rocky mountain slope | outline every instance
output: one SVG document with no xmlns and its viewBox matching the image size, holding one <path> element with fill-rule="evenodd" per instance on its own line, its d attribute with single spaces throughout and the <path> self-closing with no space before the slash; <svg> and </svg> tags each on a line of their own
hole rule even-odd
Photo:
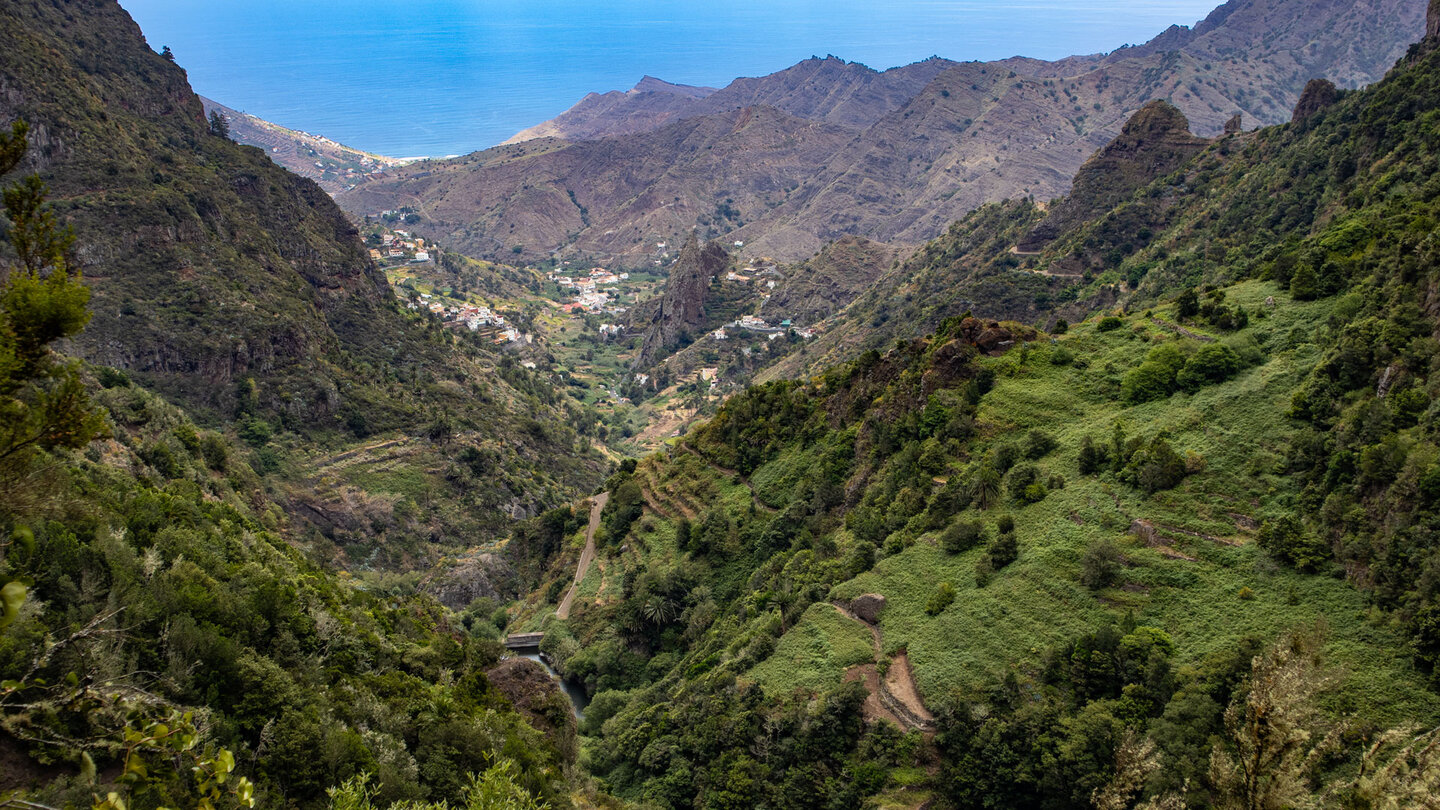
<svg viewBox="0 0 1440 810">
<path fill-rule="evenodd" d="M 954 63 L 936 58 L 879 72 L 859 63 L 847 62 L 832 55 L 824 58 L 813 57 L 784 70 L 762 77 L 736 79 L 721 90 L 670 84 L 648 76 L 629 91 L 591 94 L 560 116 L 517 134 L 505 143 L 514 143 L 541 137 L 554 137 L 566 140 L 589 140 L 652 131 L 667 123 L 699 115 L 715 114 L 752 106 L 771 106 L 795 116 L 857 129 L 866 127 L 905 103 L 939 73 Z"/>
<path fill-rule="evenodd" d="M 541 138 L 553 137 L 568 140 L 583 140 L 649 131 L 677 119 L 698 108 L 697 101 L 715 92 L 715 88 L 673 84 L 647 75 L 630 90 L 587 94 L 582 100 L 556 118 L 523 130 L 504 142 L 510 144 Z"/>
<path fill-rule="evenodd" d="M 348 189 L 366 175 L 404 164 L 409 161 L 366 152 L 343 145 L 325 137 L 291 129 L 234 109 L 202 96 L 201 100 L 206 118 L 216 113 L 222 115 L 227 123 L 229 136 L 239 143 L 262 148 L 271 160 L 295 174 L 312 180 L 332 195 Z"/>
<path fill-rule="evenodd" d="M 1369 0 L 1365 3 L 1231 0 L 1192 29 L 1174 27 L 1142 46 L 1052 62 L 1016 58 L 994 63 L 951 63 L 936 59 L 881 74 L 833 59 L 811 60 L 768 77 L 741 81 L 684 107 L 771 104 L 787 114 L 771 116 L 773 132 L 752 144 L 726 143 L 724 183 L 714 181 L 714 147 L 707 142 L 676 151 L 676 111 L 659 130 L 581 143 L 533 141 L 519 167 L 511 145 L 449 162 L 431 162 L 386 173 L 340 198 L 356 214 L 413 204 L 427 219 L 417 229 L 477 255 L 495 257 L 521 247 L 520 255 L 540 259 L 557 250 L 637 263 L 653 241 L 673 240 L 699 225 L 706 234 L 744 242 L 748 253 L 798 261 L 839 236 L 860 235 L 883 242 L 918 245 L 984 202 L 1023 196 L 1046 200 L 1064 193 L 1083 161 L 1115 136 L 1132 114 L 1151 99 L 1167 99 L 1185 114 L 1200 135 L 1214 135 L 1239 111 L 1246 127 L 1284 122 L 1308 80 L 1323 75 L 1348 88 L 1375 81 L 1423 30 L 1423 4 L 1412 0 Z M 735 121 L 729 110 L 684 119 L 685 132 L 708 130 Z M 814 140 L 816 121 L 835 126 L 817 157 L 804 148 L 776 150 L 777 145 Z M 636 161 L 663 160 L 666 171 L 634 171 Z"/>
<path fill-rule="evenodd" d="M 496 536 L 510 519 L 554 505 L 595 479 L 599 459 L 577 452 L 567 413 L 548 386 L 487 346 L 400 307 L 347 218 L 320 187 L 275 165 L 264 153 L 213 134 L 181 68 L 149 49 L 135 24 L 115 2 L 94 2 L 75 9 L 42 4 L 0 8 L 0 123 L 22 118 L 30 123 L 31 145 L 26 165 L 49 183 L 55 211 L 77 233 L 76 263 L 92 293 L 93 319 L 69 350 L 90 363 L 110 367 L 186 407 L 196 420 L 246 436 L 281 500 L 339 549 L 401 565 L 424 565 L 438 546 L 463 547 Z M 376 444 L 426 470 L 421 479 L 377 475 Z M 444 457 L 467 445 L 472 455 L 465 472 L 449 467 Z M 447 499 L 429 501 L 434 484 L 452 491 Z M 362 458 L 329 463 L 354 449 Z"/>
</svg>

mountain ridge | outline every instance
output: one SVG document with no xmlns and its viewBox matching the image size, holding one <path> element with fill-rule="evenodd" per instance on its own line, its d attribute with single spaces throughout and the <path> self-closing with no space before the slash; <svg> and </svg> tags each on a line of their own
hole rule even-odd
<svg viewBox="0 0 1440 810">
<path fill-rule="evenodd" d="M 1413 0 L 1305 3 L 1298 0 L 1232 0 L 1194 28 L 1172 28 L 1145 45 L 1049 63 L 1017 58 L 993 63 L 954 63 L 936 59 L 899 69 L 896 78 L 934 73 L 917 91 L 876 92 L 873 83 L 886 75 L 836 59 L 813 59 L 762 79 L 740 80 L 696 103 L 714 105 L 743 90 L 746 101 L 779 104 L 798 119 L 787 123 L 791 139 L 804 135 L 807 117 L 848 128 L 849 143 L 806 166 L 787 167 L 785 194 L 762 194 L 768 156 L 750 155 L 760 172 L 737 166 L 730 183 L 668 183 L 646 203 L 642 187 L 614 199 L 588 190 L 633 179 L 631 165 L 605 156 L 663 154 L 673 122 L 666 116 L 660 129 L 582 142 L 545 141 L 532 147 L 534 174 L 494 171 L 487 153 L 386 172 L 339 198 L 355 214 L 417 202 L 423 216 L 431 203 L 455 194 L 467 198 L 463 206 L 453 199 L 417 230 L 491 259 L 518 245 L 527 260 L 584 255 L 604 261 L 637 262 L 649 241 L 679 241 L 696 224 L 709 236 L 744 242 L 747 254 L 799 261 L 840 236 L 855 235 L 904 246 L 918 245 L 982 203 L 1023 195 L 1045 200 L 1062 195 L 1084 160 L 1111 140 L 1132 113 L 1154 98 L 1168 99 L 1184 112 L 1198 134 L 1218 134 L 1238 110 L 1250 126 L 1287 121 L 1304 86 L 1318 71 L 1348 87 L 1378 79 L 1424 30 L 1424 9 Z M 543 200 L 572 195 L 581 200 L 585 218 Z M 728 199 L 738 217 L 713 217 L 711 202 Z M 679 174 L 695 171 L 690 154 L 670 153 Z M 441 190 L 432 178 L 423 190 L 415 181 L 447 174 Z M 689 204 L 690 212 L 670 210 L 677 196 Z M 480 216 L 456 216 L 466 206 Z M 472 176 L 460 178 L 467 160 Z"/>
</svg>

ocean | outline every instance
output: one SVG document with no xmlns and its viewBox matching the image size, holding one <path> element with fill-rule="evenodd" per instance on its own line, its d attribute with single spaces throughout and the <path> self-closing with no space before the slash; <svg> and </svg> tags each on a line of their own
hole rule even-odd
<svg viewBox="0 0 1440 810">
<path fill-rule="evenodd" d="M 565 110 L 587 93 L 629 88 L 647 74 L 672 82 L 720 87 L 738 76 L 765 75 L 812 56 L 834 55 L 882 70 L 936 55 L 956 60 L 987 60 L 1016 55 L 1050 58 L 1108 50 L 1145 41 L 1172 24 L 1193 24 L 1211 10 L 1216 0 L 1138 0 L 999 2 L 988 0 L 734 0 L 727 2 L 632 0 L 350 0 L 121 0 L 156 50 L 169 45 L 198 93 L 259 117 L 374 152 L 397 157 L 444 156 L 484 149 Z"/>
</svg>

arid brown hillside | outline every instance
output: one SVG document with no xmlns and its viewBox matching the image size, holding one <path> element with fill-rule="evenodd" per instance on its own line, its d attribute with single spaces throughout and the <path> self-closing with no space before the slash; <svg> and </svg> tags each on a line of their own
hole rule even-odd
<svg viewBox="0 0 1440 810">
<path fill-rule="evenodd" d="M 592 93 L 557 118 L 520 132 L 506 143 L 516 143 L 541 137 L 555 137 L 567 140 L 590 140 L 651 131 L 676 120 L 760 105 L 771 106 L 795 116 L 862 130 L 905 103 L 952 62 L 937 57 L 882 72 L 832 56 L 809 58 L 791 67 L 763 77 L 736 79 L 722 90 L 671 84 L 648 76 L 627 92 Z"/>
<path fill-rule="evenodd" d="M 645 135 L 572 143 L 547 138 L 499 147 L 454 160 L 419 162 L 341 195 L 342 204 L 356 214 L 402 206 L 416 206 L 425 220 L 415 229 L 469 255 L 509 260 L 543 258 L 562 245 L 587 254 L 613 256 L 636 264 L 650 258 L 656 242 L 680 243 L 697 224 L 713 233 L 731 231 L 746 222 L 740 212 L 766 211 L 779 206 L 814 171 L 854 137 L 850 130 L 789 115 L 770 107 L 754 107 L 679 121 Z"/>
<path fill-rule="evenodd" d="M 692 104 L 720 106 L 731 96 L 778 107 L 762 137 L 726 138 L 723 147 L 689 135 L 733 128 L 736 112 L 701 115 L 648 132 L 583 143 L 528 141 L 523 165 L 512 159 L 514 146 L 388 172 L 340 198 L 355 214 L 414 204 L 430 219 L 418 230 L 484 256 L 504 256 L 518 247 L 526 258 L 573 252 L 624 262 L 640 260 L 651 241 L 676 240 L 697 225 L 706 236 L 744 242 L 744 254 L 799 260 L 840 236 L 856 235 L 900 245 L 919 244 L 984 202 L 1023 196 L 1046 200 L 1065 194 L 1082 163 L 1119 133 L 1127 118 L 1152 99 L 1166 99 L 1186 115 L 1197 135 L 1214 135 L 1238 111 L 1246 128 L 1287 121 L 1307 81 L 1321 75 L 1349 88 L 1374 81 L 1424 32 L 1424 3 L 1419 0 L 1231 0 L 1193 28 L 1173 27 L 1145 45 L 1053 62 L 1017 58 L 995 63 L 926 62 L 882 74 L 836 60 L 811 60 L 766 78 L 739 81 Z M 885 110 L 905 88 L 887 75 L 923 77 L 924 70 L 936 73 L 905 101 Z M 815 118 L 835 128 L 816 130 Z"/>
<path fill-rule="evenodd" d="M 586 140 L 651 131 L 665 124 L 693 114 L 698 108 L 698 101 L 715 92 L 715 88 L 673 84 L 647 75 L 630 90 L 587 94 L 581 101 L 555 118 L 519 132 L 504 143 L 509 144 L 550 137 L 572 140 Z"/>
<path fill-rule="evenodd" d="M 206 116 L 218 113 L 224 116 L 229 128 L 229 136 L 238 143 L 257 147 L 265 151 L 272 161 L 295 174 L 313 180 L 330 194 L 336 194 L 351 187 L 366 175 L 388 168 L 402 165 L 410 161 L 369 153 L 349 147 L 322 136 L 291 129 L 234 109 L 202 96 L 201 100 Z"/>
</svg>

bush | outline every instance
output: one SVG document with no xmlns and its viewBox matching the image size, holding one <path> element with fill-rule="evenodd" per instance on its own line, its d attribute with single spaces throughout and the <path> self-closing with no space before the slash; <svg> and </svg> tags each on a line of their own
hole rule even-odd
<svg viewBox="0 0 1440 810">
<path fill-rule="evenodd" d="M 1112 331 L 1118 329 L 1123 325 L 1123 321 L 1119 317 L 1113 316 L 1107 316 L 1102 318 L 1097 327 L 1097 331 L 1104 332 Z"/>
<path fill-rule="evenodd" d="M 1082 557 L 1081 581 L 1087 588 L 1098 589 L 1110 586 L 1118 580 L 1124 559 L 1119 549 L 1109 541 L 1103 541 L 1090 547 Z"/>
<path fill-rule="evenodd" d="M 983 588 L 987 586 L 993 578 L 994 568 L 992 561 L 988 555 L 982 555 L 975 565 L 975 583 L 977 588 Z"/>
<path fill-rule="evenodd" d="M 1273 520 L 1268 520 L 1263 523 L 1257 536 L 1257 544 L 1274 558 L 1291 565 L 1301 571 L 1313 572 L 1330 559 L 1329 550 L 1323 542 L 1307 531 L 1299 518 L 1293 515 L 1285 515 Z"/>
<path fill-rule="evenodd" d="M 1075 359 L 1075 354 L 1068 349 L 1063 347 L 1057 347 L 1051 354 L 1050 361 L 1053 365 L 1060 366 L 1066 366 L 1072 364 Z"/>
<path fill-rule="evenodd" d="M 1098 445 L 1087 435 L 1083 438 L 1079 456 L 1079 469 L 1082 474 L 1093 474 L 1102 470 L 1109 466 L 1110 462 L 1108 450 L 1102 445 Z"/>
<path fill-rule="evenodd" d="M 1024 445 L 1025 455 L 1031 459 L 1040 459 L 1054 450 L 1058 445 L 1057 440 L 1051 435 L 1037 428 L 1030 430 L 1025 439 Z"/>
<path fill-rule="evenodd" d="M 979 520 L 957 520 L 945 529 L 940 538 L 940 545 L 947 553 L 954 554 L 966 551 L 979 545 L 985 538 L 984 526 Z"/>
<path fill-rule="evenodd" d="M 1012 469 L 1007 477 L 1007 489 L 1011 498 L 1022 503 L 1030 503 L 1035 501 L 1030 498 L 1029 489 L 1040 481 L 1040 469 L 1033 463 L 1027 462 L 1017 465 Z"/>
<path fill-rule="evenodd" d="M 1018 541 L 1013 533 L 1003 533 L 992 542 L 987 555 L 993 570 L 1001 570 L 1018 558 Z"/>
<path fill-rule="evenodd" d="M 1052 331 L 1052 334 L 1061 335 L 1068 333 L 1069 323 L 1064 319 L 1057 319 L 1056 323 Z"/>
<path fill-rule="evenodd" d="M 944 611 L 956 599 L 956 592 L 953 586 L 948 582 L 942 582 L 928 601 L 925 609 L 927 614 L 934 616 Z"/>
<path fill-rule="evenodd" d="M 228 459 L 228 448 L 223 438 L 215 434 L 208 434 L 200 440 L 200 453 L 208 467 L 213 470 L 223 472 L 226 467 Z"/>
<path fill-rule="evenodd" d="M 1150 493 L 1174 487 L 1182 481 L 1186 474 L 1186 465 L 1184 460 L 1170 445 L 1165 439 L 1157 437 L 1147 445 L 1137 450 L 1130 457 L 1123 476 L 1128 482 L 1141 488 Z"/>
<path fill-rule="evenodd" d="M 1139 404 L 1163 398 L 1174 392 L 1177 386 L 1177 377 L 1186 364 L 1186 360 L 1178 348 L 1170 344 L 1163 344 L 1152 349 L 1140 366 L 1130 371 L 1123 380 L 1121 394 L 1124 401 L 1129 404 Z"/>
<path fill-rule="evenodd" d="M 997 530 L 1001 535 L 1014 533 L 1014 520 L 1012 516 L 1007 514 L 1003 514 L 998 517 L 996 522 Z"/>
<path fill-rule="evenodd" d="M 1205 385 L 1223 382 L 1242 369 L 1243 364 L 1238 354 L 1228 346 L 1221 344 L 1209 344 L 1203 347 L 1188 359 L 1176 378 L 1176 384 L 1184 390 L 1193 391 Z"/>
<path fill-rule="evenodd" d="M 274 432 L 273 427 L 266 421 L 247 415 L 237 424 L 237 434 L 241 440 L 256 448 L 260 448 L 269 442 Z"/>
</svg>

